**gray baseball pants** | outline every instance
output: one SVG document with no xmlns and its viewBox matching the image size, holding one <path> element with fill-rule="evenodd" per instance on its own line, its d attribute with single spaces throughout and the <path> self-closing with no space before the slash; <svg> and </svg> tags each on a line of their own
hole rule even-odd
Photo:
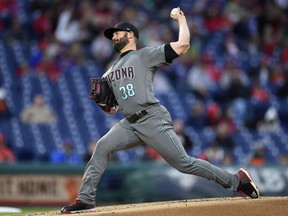
<svg viewBox="0 0 288 216">
<path fill-rule="evenodd" d="M 98 183 L 107 166 L 109 154 L 119 150 L 129 149 L 145 143 L 153 148 L 173 167 L 183 173 L 199 176 L 217 183 L 227 189 L 236 191 L 240 180 L 236 174 L 231 174 L 209 163 L 209 162 L 192 157 L 187 154 L 182 144 L 174 131 L 171 116 L 165 107 L 158 105 L 146 109 L 149 113 L 135 123 L 131 123 L 125 118 L 111 128 L 108 133 L 103 136 L 97 143 L 90 161 L 87 163 L 83 177 L 82 184 L 77 200 L 80 200 L 85 203 L 90 204 L 94 204 L 95 202 L 96 191 Z"/>
</svg>

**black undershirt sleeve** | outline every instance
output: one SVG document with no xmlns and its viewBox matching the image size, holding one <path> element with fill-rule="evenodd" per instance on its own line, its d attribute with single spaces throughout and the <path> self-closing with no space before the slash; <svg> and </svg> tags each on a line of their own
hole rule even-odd
<svg viewBox="0 0 288 216">
<path fill-rule="evenodd" d="M 165 57 L 165 61 L 168 63 L 172 63 L 173 60 L 179 56 L 173 49 L 170 44 L 165 44 L 164 47 Z"/>
</svg>

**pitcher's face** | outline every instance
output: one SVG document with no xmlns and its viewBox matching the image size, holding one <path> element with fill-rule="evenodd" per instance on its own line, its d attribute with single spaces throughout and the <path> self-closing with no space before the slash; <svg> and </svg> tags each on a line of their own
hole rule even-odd
<svg viewBox="0 0 288 216">
<path fill-rule="evenodd" d="M 114 32 L 113 35 L 112 39 L 113 47 L 115 50 L 115 51 L 119 53 L 129 42 L 128 35 L 129 34 L 125 31 L 116 31 L 118 32 Z"/>
</svg>

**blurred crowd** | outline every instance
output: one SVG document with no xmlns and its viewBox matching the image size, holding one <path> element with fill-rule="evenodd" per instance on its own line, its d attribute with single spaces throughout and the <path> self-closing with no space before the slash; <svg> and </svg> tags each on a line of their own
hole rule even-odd
<svg viewBox="0 0 288 216">
<path fill-rule="evenodd" d="M 121 21 L 128 21 L 138 26 L 140 33 L 138 48 L 163 44 L 177 40 L 178 26 L 169 16 L 171 9 L 179 5 L 186 15 L 191 34 L 191 47 L 186 55 L 178 59 L 171 65 L 160 67 L 161 75 L 155 84 L 160 94 L 167 83 L 177 90 L 191 93 L 195 99 L 190 110 L 186 110 L 189 115 L 187 119 L 175 119 L 175 130 L 179 130 L 179 136 L 183 141 L 184 146 L 189 152 L 193 147 L 193 142 L 185 132 L 185 127 L 192 127 L 200 131 L 209 126 L 216 133 L 215 138 L 198 156 L 213 163 L 220 164 L 233 164 L 233 150 L 235 146 L 231 135 L 239 130 L 239 126 L 254 130 L 268 132 L 275 132 L 281 127 L 288 131 L 288 111 L 283 107 L 276 105 L 288 99 L 288 0 L 251 0 L 247 1 L 233 0 L 189 0 L 183 1 L 167 0 L 164 5 L 162 0 L 95 0 L 0 0 L 0 24 L 1 40 L 10 43 L 16 40 L 24 44 L 34 42 L 40 49 L 32 53 L 30 58 L 17 63 L 15 72 L 19 76 L 24 76 L 31 71 L 47 75 L 51 81 L 56 81 L 61 72 L 70 70 L 75 64 L 84 65 L 89 60 L 94 60 L 103 71 L 117 58 L 110 41 L 103 37 L 103 30 Z M 29 109 L 23 110 L 21 117 L 22 122 L 38 121 L 57 121 L 57 115 L 51 111 L 42 109 L 40 115 L 32 115 L 43 106 L 43 98 L 37 96 Z M 146 147 L 142 149 L 131 150 L 133 157 L 143 160 L 162 160 L 153 149 Z M 111 160 L 124 160 L 130 157 L 128 153 L 121 152 L 111 156 Z M 51 155 L 51 160 L 55 162 L 65 161 L 65 157 L 58 152 Z M 257 159 L 262 156 L 263 161 L 265 146 L 260 145 L 255 154 Z M 70 154 L 74 146 L 65 141 L 62 151 Z M 77 164 L 90 157 L 86 155 L 84 159 L 73 157 L 67 160 Z M 6 112 L 4 105 L 0 104 L 0 114 L 2 120 L 2 110 Z M 258 160 L 250 160 L 257 165 L 265 163 Z M 288 155 L 283 155 L 286 164 Z"/>
</svg>

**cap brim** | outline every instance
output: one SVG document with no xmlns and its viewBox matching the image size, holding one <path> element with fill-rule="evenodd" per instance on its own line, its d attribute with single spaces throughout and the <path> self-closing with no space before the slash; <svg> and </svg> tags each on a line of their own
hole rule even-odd
<svg viewBox="0 0 288 216">
<path fill-rule="evenodd" d="M 112 40 L 113 34 L 114 32 L 119 31 L 124 31 L 118 28 L 109 28 L 104 31 L 104 36 L 109 39 Z"/>
</svg>

